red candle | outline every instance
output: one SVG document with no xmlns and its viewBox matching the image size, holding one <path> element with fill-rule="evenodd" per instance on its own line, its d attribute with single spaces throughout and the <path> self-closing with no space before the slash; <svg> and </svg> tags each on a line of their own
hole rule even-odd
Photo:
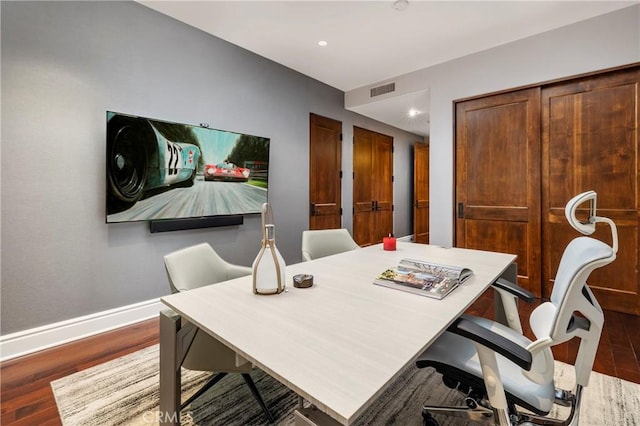
<svg viewBox="0 0 640 426">
<path fill-rule="evenodd" d="M 396 249 L 396 239 L 397 238 L 389 236 L 391 237 L 384 237 L 383 240 L 383 249 L 389 251 L 395 251 Z"/>
</svg>

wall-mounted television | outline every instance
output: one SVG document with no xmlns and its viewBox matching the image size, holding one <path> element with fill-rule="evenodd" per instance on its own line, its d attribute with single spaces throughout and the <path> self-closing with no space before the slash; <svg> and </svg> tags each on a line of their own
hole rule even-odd
<svg viewBox="0 0 640 426">
<path fill-rule="evenodd" d="M 204 125 L 198 126 L 171 122 L 107 111 L 107 131 L 106 170 L 107 180 L 106 223 L 218 217 L 261 213 L 262 204 L 268 200 L 269 138 L 213 129 Z"/>
</svg>

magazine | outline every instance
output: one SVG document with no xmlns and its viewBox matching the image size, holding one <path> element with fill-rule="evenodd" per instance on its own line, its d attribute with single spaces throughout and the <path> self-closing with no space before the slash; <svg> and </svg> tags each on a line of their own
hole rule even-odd
<svg viewBox="0 0 640 426">
<path fill-rule="evenodd" d="M 441 299 L 447 295 L 460 284 L 466 281 L 474 273 L 468 268 L 445 265 L 424 261 L 408 259 L 402 259 L 396 268 L 387 269 L 374 280 L 374 284 L 389 287 L 424 296 Z"/>
</svg>

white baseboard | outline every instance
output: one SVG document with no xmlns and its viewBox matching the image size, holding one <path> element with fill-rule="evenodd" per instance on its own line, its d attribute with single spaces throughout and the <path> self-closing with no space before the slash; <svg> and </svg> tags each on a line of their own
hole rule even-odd
<svg viewBox="0 0 640 426">
<path fill-rule="evenodd" d="M 413 240 L 413 234 L 409 235 L 397 238 L 397 241 L 410 242 L 414 241 Z"/>
<path fill-rule="evenodd" d="M 156 317 L 164 305 L 157 299 L 148 301 L 142 302 L 76 318 L 31 329 L 3 336 L 0 336 L 0 361 L 4 361 L 97 334 Z"/>
</svg>

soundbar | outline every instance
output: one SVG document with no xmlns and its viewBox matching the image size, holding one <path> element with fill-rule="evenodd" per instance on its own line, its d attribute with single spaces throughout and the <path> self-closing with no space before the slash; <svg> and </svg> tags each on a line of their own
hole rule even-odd
<svg viewBox="0 0 640 426">
<path fill-rule="evenodd" d="M 244 220 L 244 215 L 230 215 L 228 216 L 216 216 L 196 218 L 175 219 L 159 220 L 154 220 L 150 221 L 150 232 L 152 233 L 183 230 L 227 226 L 242 225 Z"/>
</svg>

